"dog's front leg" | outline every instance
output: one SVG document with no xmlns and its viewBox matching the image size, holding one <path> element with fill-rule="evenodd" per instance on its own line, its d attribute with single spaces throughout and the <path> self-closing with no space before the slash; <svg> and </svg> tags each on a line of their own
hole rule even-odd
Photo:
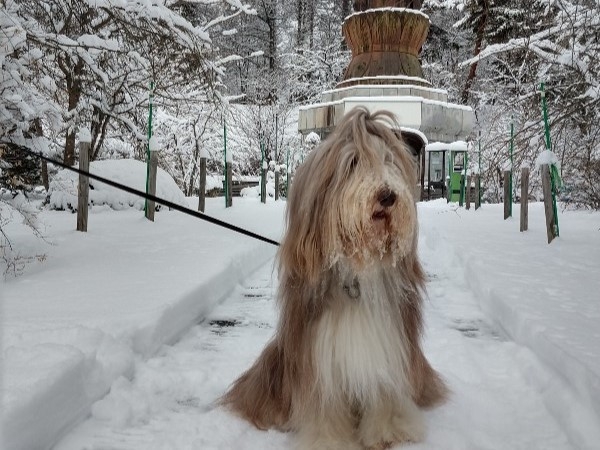
<svg viewBox="0 0 600 450">
<path fill-rule="evenodd" d="M 365 407 L 358 429 L 360 442 L 369 450 L 381 450 L 390 448 L 396 444 L 404 442 L 419 442 L 423 440 L 425 433 L 425 426 L 422 412 L 409 396 L 400 397 L 385 397 L 380 399 L 375 403 Z"/>
</svg>

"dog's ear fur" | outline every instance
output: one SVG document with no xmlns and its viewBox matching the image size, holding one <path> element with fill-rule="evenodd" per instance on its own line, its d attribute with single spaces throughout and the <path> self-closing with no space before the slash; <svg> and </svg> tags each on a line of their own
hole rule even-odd
<svg viewBox="0 0 600 450">
<path fill-rule="evenodd" d="M 334 173 L 324 173 L 325 162 L 328 151 L 328 141 L 324 141 L 320 148 L 314 151 L 297 171 L 287 200 L 288 204 L 286 213 L 287 225 L 286 233 L 279 250 L 279 256 L 280 272 L 293 278 L 306 280 L 311 284 L 319 279 L 319 275 L 325 266 L 327 255 L 331 254 L 329 247 L 333 241 L 325 234 L 329 228 L 325 225 L 326 215 L 324 208 L 326 192 Z M 316 178 L 312 176 L 316 166 L 320 166 L 320 176 Z M 316 195 L 320 190 L 323 195 Z"/>
</svg>

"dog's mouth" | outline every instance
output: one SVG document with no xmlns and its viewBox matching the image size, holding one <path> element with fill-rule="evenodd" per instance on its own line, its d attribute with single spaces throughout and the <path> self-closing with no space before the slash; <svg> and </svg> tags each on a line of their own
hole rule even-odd
<svg viewBox="0 0 600 450">
<path fill-rule="evenodd" d="M 388 213 L 384 210 L 381 210 L 373 212 L 372 217 L 371 217 L 373 221 L 379 221 L 384 220 L 388 217 Z"/>
</svg>

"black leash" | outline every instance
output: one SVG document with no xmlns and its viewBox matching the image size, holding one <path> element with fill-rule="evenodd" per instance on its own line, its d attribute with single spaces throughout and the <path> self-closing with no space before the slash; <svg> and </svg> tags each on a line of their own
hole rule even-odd
<svg viewBox="0 0 600 450">
<path fill-rule="evenodd" d="M 31 155 L 52 164 L 106 184 L 115 188 L 160 204 L 183 213 L 214 224 L 236 232 L 279 247 L 279 242 L 220 220 L 169 201 L 105 178 L 77 168 L 68 165 L 45 156 L 41 153 L 35 152 L 23 146 L 19 146 L 22 150 Z"/>
</svg>

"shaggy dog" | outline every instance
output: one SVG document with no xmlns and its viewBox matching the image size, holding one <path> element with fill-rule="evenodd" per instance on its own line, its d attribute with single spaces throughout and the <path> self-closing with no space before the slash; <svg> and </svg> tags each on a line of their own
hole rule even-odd
<svg viewBox="0 0 600 450">
<path fill-rule="evenodd" d="M 296 432 L 299 449 L 332 450 L 386 449 L 397 443 L 421 441 L 425 435 L 422 409 L 443 402 L 447 392 L 444 383 L 428 363 L 420 347 L 422 324 L 421 302 L 424 285 L 424 274 L 417 256 L 417 215 L 413 194 L 417 179 L 414 160 L 390 126 L 397 128 L 390 113 L 382 111 L 372 114 L 360 107 L 347 114 L 328 139 L 312 152 L 296 174 L 287 205 L 287 232 L 279 251 L 279 297 L 280 317 L 275 336 L 251 368 L 241 376 L 221 399 L 222 403 L 260 429 L 274 428 Z"/>
</svg>

